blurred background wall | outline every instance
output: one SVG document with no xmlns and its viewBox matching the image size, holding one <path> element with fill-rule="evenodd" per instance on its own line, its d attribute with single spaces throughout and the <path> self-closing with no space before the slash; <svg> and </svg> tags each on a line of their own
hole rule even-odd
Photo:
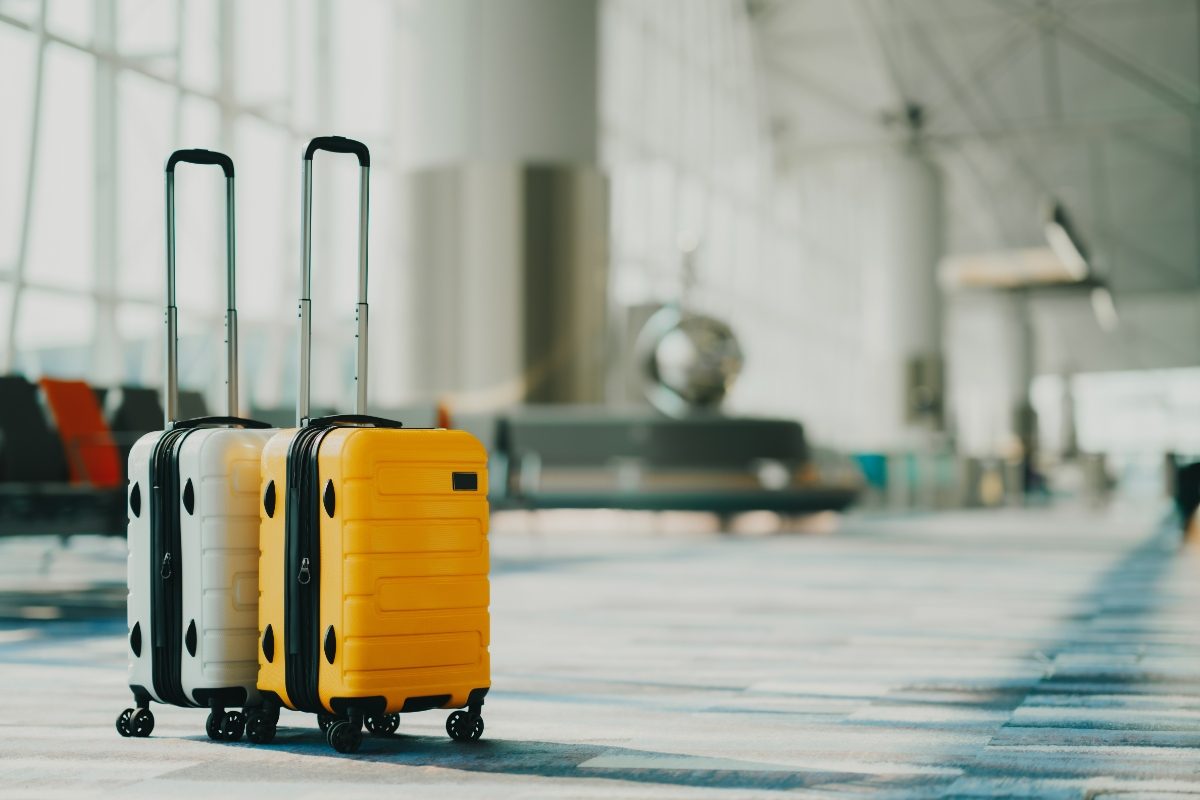
<svg viewBox="0 0 1200 800">
<path fill-rule="evenodd" d="M 532 400 L 636 401 L 628 334 L 639 305 L 676 299 L 731 323 L 746 359 L 726 410 L 801 418 L 815 441 L 849 450 L 946 446 L 981 454 L 1002 451 L 1016 434 L 1013 405 L 1036 407 L 1042 446 L 1059 449 L 1070 431 L 1080 448 L 1144 458 L 1170 448 L 1200 450 L 1197 118 L 1199 97 L 1195 4 L 1184 2 L 1011 3 L 830 3 L 592 0 L 273 2 L 218 0 L 0 1 L 0 175 L 0 353 L 4 371 L 82 377 L 101 384 L 158 384 L 161 369 L 162 161 L 174 146 L 208 146 L 237 158 L 243 386 L 253 407 L 285 406 L 293 401 L 300 150 L 309 135 L 339 132 L 372 145 L 372 402 L 381 407 L 451 396 L 464 407 Z M 940 259 L 1044 246 L 1043 207 L 1053 199 L 1068 207 L 1119 310 L 1119 327 L 1102 327 L 1088 294 L 965 292 L 943 282 Z M 318 165 L 316 220 L 317 355 L 314 388 L 318 405 L 345 406 L 351 368 L 355 169 L 331 158 Z M 220 185 L 199 173 L 178 181 L 183 384 L 220 387 Z M 536 252 L 554 252 L 573 264 L 572 280 L 549 289 L 537 280 Z M 913 374 L 946 386 L 944 408 L 913 414 Z M 556 361 L 554 339 L 564 335 L 572 357 Z M 534 385 L 555 369 L 560 389 Z"/>
</svg>

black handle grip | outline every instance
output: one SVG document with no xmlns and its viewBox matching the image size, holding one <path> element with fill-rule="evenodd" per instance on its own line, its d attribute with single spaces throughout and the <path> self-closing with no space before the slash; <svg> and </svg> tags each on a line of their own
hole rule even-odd
<svg viewBox="0 0 1200 800">
<path fill-rule="evenodd" d="M 312 139 L 306 149 L 304 156 L 304 160 L 312 160 L 314 153 L 319 150 L 337 153 L 347 153 L 356 155 L 361 167 L 370 167 L 370 154 L 366 145 L 361 142 L 341 136 L 325 136 Z"/>
<path fill-rule="evenodd" d="M 232 159 L 227 155 L 218 152 L 201 149 L 182 149 L 172 153 L 167 161 L 165 171 L 169 173 L 174 172 L 176 164 L 181 162 L 202 165 L 217 165 L 221 167 L 226 178 L 234 178 L 234 165 Z"/>
<path fill-rule="evenodd" d="M 353 414 L 344 414 L 340 415 L 332 415 L 310 419 L 307 426 L 320 428 L 327 427 L 343 426 L 389 428 L 403 428 L 402 422 L 374 416 Z"/>
<path fill-rule="evenodd" d="M 173 429 L 186 429 L 204 427 L 240 427 L 248 429 L 268 429 L 272 427 L 269 423 L 249 419 L 231 416 L 206 416 L 185 420 L 180 420 L 173 423 Z"/>
</svg>

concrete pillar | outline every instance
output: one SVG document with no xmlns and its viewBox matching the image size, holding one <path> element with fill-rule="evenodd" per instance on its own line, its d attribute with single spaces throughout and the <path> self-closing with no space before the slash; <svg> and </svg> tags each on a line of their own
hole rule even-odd
<svg viewBox="0 0 1200 800">
<path fill-rule="evenodd" d="M 882 173 L 883 225 L 877 256 L 877 266 L 866 287 L 868 344 L 874 355 L 868 385 L 879 398 L 878 418 L 881 429 L 874 432 L 873 439 L 892 449 L 927 449 L 932 433 L 941 429 L 943 421 L 942 297 L 936 273 L 943 250 L 943 210 L 942 183 L 939 167 L 914 142 L 884 161 Z"/>
<path fill-rule="evenodd" d="M 1008 483 L 1010 501 L 1019 501 L 1025 495 L 1030 471 L 1036 460 L 1038 432 L 1037 416 L 1031 401 L 1031 389 L 1036 370 L 1036 335 L 1031 300 L 1027 293 L 1018 291 L 1010 296 L 1009 323 L 1012 345 L 1009 349 L 1008 373 L 1009 399 L 1012 439 L 1011 451 L 1005 454 L 1013 467 L 1012 476 Z"/>
<path fill-rule="evenodd" d="M 399 154 L 404 165 L 413 169 L 476 162 L 594 164 L 597 156 L 598 128 L 597 81 L 598 27 L 596 0 L 439 0 L 435 2 L 416 0 L 403 5 L 403 17 L 412 37 L 407 59 L 401 65 Z"/>
<path fill-rule="evenodd" d="M 1075 382 L 1074 373 L 1065 370 L 1062 375 L 1061 415 L 1062 419 L 1060 457 L 1064 460 L 1074 460 L 1079 454 L 1075 396 L 1074 394 Z"/>
<path fill-rule="evenodd" d="M 1016 292 L 1011 296 L 1010 317 L 1009 321 L 1013 345 L 1010 351 L 1010 406 L 1014 414 L 1013 432 L 1020 438 L 1030 433 L 1028 426 L 1021 423 L 1024 409 L 1031 408 L 1030 392 L 1036 369 L 1036 338 L 1030 298 L 1023 292 Z"/>
<path fill-rule="evenodd" d="M 395 360 L 402 395 L 417 401 L 446 396 L 461 410 L 484 409 L 517 402 L 597 401 L 602 400 L 606 309 L 606 190 L 597 166 L 597 9 L 595 0 L 444 0 L 401 5 L 401 15 L 412 39 L 398 71 L 400 116 L 396 150 L 406 174 L 401 189 L 407 251 L 402 256 L 399 287 L 405 313 L 394 333 L 405 346 Z"/>
</svg>

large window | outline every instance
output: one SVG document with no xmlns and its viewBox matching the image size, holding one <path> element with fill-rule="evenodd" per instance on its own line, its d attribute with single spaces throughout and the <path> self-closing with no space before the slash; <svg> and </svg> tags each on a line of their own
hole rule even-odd
<svg viewBox="0 0 1200 800">
<path fill-rule="evenodd" d="M 619 307 L 679 299 L 683 282 L 680 240 L 697 242 L 695 285 L 687 299 L 691 306 L 730 322 L 746 353 L 746 368 L 728 401 L 731 410 L 800 417 L 819 441 L 847 446 L 868 446 L 878 435 L 862 422 L 877 418 L 879 376 L 865 367 L 864 275 L 875 256 L 880 206 L 877 197 L 878 168 L 874 154 L 795 165 L 777 164 L 768 106 L 746 4 L 732 0 L 608 0 L 601 5 L 601 136 L 611 183 L 613 300 Z"/>
<path fill-rule="evenodd" d="M 361 0 L 346 8 L 325 0 L 236 3 L 229 0 L 0 0 L 0 106 L 7 112 L 0 137 L 0 275 L 0 371 L 82 377 L 99 384 L 158 384 L 162 378 L 164 272 L 163 164 L 176 147 L 201 147 L 229 152 L 237 163 L 239 307 L 244 405 L 280 406 L 292 402 L 295 370 L 295 308 L 298 295 L 300 153 L 311 135 L 337 133 L 363 139 L 377 149 L 372 184 L 372 252 L 385 253 L 394 248 L 395 193 L 389 164 L 391 95 L 388 62 L 397 17 L 392 0 Z M 218 408 L 223 366 L 224 261 L 224 190 L 219 170 L 180 166 L 176 180 L 178 297 L 181 317 L 181 384 L 211 390 L 210 404 Z M 316 347 L 314 402 L 325 407 L 345 403 L 352 360 L 353 284 L 335 276 L 354 275 L 357 198 L 357 168 L 332 158 L 318 161 L 315 203 Z"/>
</svg>

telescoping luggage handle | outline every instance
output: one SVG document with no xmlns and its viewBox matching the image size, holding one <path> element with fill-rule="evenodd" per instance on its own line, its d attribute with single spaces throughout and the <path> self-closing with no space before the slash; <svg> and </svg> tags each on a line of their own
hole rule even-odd
<svg viewBox="0 0 1200 800">
<path fill-rule="evenodd" d="M 314 153 L 322 150 L 335 153 L 353 154 L 357 157 L 360 167 L 358 267 L 358 295 L 356 309 L 356 337 L 357 349 L 355 375 L 356 391 L 355 414 L 330 419 L 345 422 L 371 425 L 388 422 L 367 416 L 367 336 L 368 324 L 367 279 L 370 153 L 366 145 L 358 141 L 339 136 L 316 137 L 308 144 L 303 157 L 302 227 L 302 293 L 299 310 L 301 324 L 300 341 L 300 383 L 297 400 L 297 424 L 302 427 L 310 424 L 311 339 L 311 269 L 312 165 Z"/>
<path fill-rule="evenodd" d="M 185 149 L 172 152 L 165 166 L 166 190 L 166 220 L 167 276 L 166 300 L 167 348 L 165 414 L 165 427 L 209 425 L 240 425 L 246 427 L 269 427 L 265 424 L 238 418 L 238 366 L 237 327 L 235 287 L 235 233 L 234 166 L 230 157 L 222 153 L 199 149 Z M 227 355 L 227 416 L 202 418 L 185 422 L 179 421 L 178 378 L 178 327 L 175 279 L 175 230 L 174 173 L 177 163 L 220 166 L 226 179 L 227 281 L 226 337 Z"/>
</svg>

